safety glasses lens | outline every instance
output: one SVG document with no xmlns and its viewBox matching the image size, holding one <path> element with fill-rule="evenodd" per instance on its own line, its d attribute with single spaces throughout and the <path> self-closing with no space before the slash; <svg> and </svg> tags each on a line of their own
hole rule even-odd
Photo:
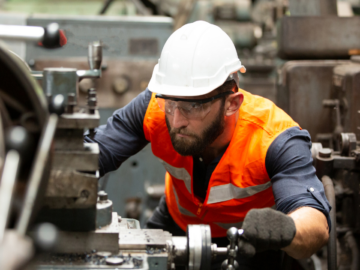
<svg viewBox="0 0 360 270">
<path fill-rule="evenodd" d="M 178 101 L 174 101 L 170 99 L 157 98 L 157 101 L 159 106 L 161 110 L 168 114 L 173 115 L 176 108 L 178 108 L 180 112 L 181 112 L 183 116 L 189 119 L 201 119 L 203 118 L 209 113 L 211 105 L 210 103 L 203 104 L 195 102 Z"/>
</svg>

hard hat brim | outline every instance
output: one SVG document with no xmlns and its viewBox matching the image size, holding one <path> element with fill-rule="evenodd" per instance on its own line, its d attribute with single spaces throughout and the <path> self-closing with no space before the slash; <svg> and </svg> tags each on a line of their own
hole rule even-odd
<svg viewBox="0 0 360 270">
<path fill-rule="evenodd" d="M 156 76 L 159 71 L 159 65 L 157 64 L 154 68 L 153 75 L 149 83 L 148 88 L 150 91 L 158 94 L 174 96 L 182 96 L 184 97 L 199 96 L 207 94 L 214 90 L 218 87 L 222 85 L 227 79 L 229 75 L 225 73 L 221 76 L 217 76 L 217 83 L 212 83 L 207 86 L 202 87 L 186 86 L 180 86 L 165 84 L 166 83 L 161 84 L 157 81 Z M 240 66 L 234 67 L 234 70 L 230 70 L 230 74 L 238 71 L 244 67 L 239 60 Z"/>
</svg>

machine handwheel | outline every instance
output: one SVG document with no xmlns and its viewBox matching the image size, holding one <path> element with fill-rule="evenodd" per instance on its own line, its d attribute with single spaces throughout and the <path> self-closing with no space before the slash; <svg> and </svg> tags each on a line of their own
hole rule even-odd
<svg viewBox="0 0 360 270">
<path fill-rule="evenodd" d="M 187 229 L 188 249 L 188 256 L 189 260 L 188 267 L 189 270 L 205 270 L 210 269 L 211 265 L 211 231 L 209 225 L 188 225 Z"/>
</svg>

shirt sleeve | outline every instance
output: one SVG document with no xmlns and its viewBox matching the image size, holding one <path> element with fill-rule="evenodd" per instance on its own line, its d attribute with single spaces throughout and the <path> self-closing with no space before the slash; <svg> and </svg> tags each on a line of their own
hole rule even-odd
<svg viewBox="0 0 360 270">
<path fill-rule="evenodd" d="M 288 129 L 279 135 L 270 146 L 267 153 L 265 162 L 267 171 L 272 183 L 273 192 L 277 209 L 286 214 L 291 212 L 300 207 L 307 206 L 312 207 L 322 212 L 326 217 L 330 228 L 331 224 L 329 214 L 331 208 L 325 195 L 323 185 L 316 175 L 316 171 L 312 164 L 311 147 L 311 141 L 310 134 L 305 130 L 301 130 L 297 127 L 293 127 Z"/>
<path fill-rule="evenodd" d="M 128 158 L 138 152 L 147 145 L 148 142 L 145 138 L 143 127 L 143 122 L 147 108 L 151 98 L 151 92 L 147 89 L 146 89 L 124 107 L 115 111 L 111 117 L 107 120 L 107 124 L 96 128 L 94 135 L 90 137 L 89 132 L 85 132 L 84 141 L 87 142 L 95 142 L 99 144 L 100 151 L 99 164 L 101 176 L 111 171 L 115 170 Z"/>
</svg>

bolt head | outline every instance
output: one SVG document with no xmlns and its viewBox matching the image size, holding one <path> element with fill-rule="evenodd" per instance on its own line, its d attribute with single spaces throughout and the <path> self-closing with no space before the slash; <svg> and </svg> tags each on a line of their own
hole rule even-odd
<svg viewBox="0 0 360 270">
<path fill-rule="evenodd" d="M 88 94 L 88 99 L 92 98 L 96 98 L 97 96 L 97 92 L 95 91 L 93 91 Z"/>
<path fill-rule="evenodd" d="M 68 104 L 74 105 L 72 104 L 75 103 L 76 105 L 76 98 L 74 93 L 69 93 L 67 97 L 68 99 Z"/>
<path fill-rule="evenodd" d="M 108 194 L 104 191 L 100 191 L 99 190 L 98 195 L 100 201 L 104 201 L 108 200 Z"/>
<path fill-rule="evenodd" d="M 96 89 L 94 88 L 89 88 L 88 90 L 88 94 L 93 93 L 91 92 L 96 92 Z"/>
<path fill-rule="evenodd" d="M 88 106 L 92 107 L 96 107 L 97 103 L 97 99 L 95 98 L 90 98 L 88 101 Z"/>
</svg>

